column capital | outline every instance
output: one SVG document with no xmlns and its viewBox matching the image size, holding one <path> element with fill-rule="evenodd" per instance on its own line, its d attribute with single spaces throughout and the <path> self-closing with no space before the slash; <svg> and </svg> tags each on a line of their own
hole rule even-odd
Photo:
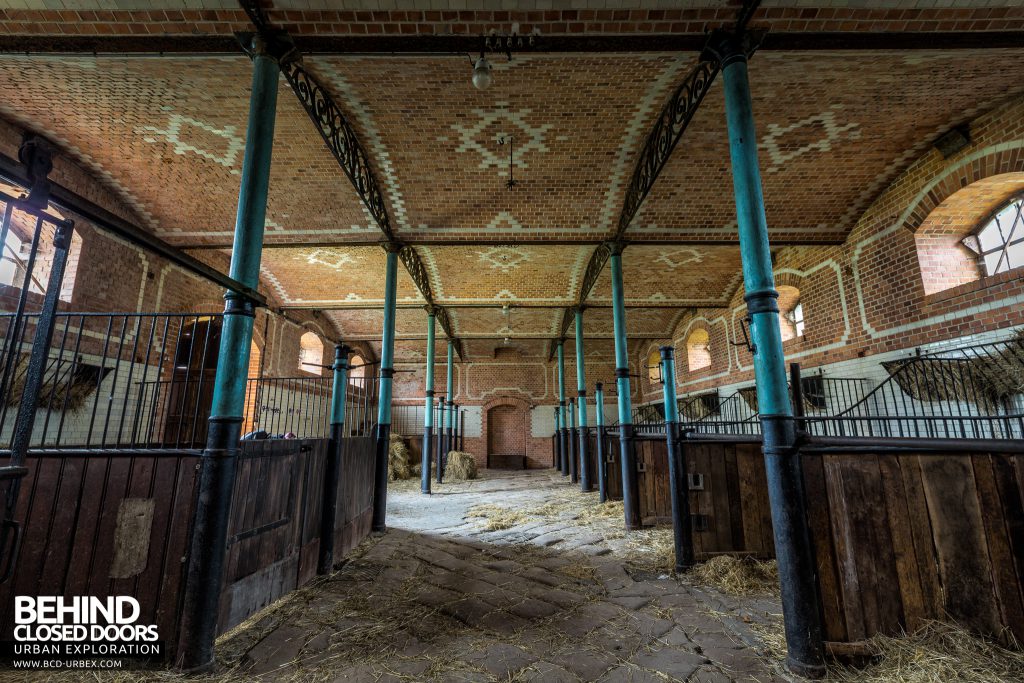
<svg viewBox="0 0 1024 683">
<path fill-rule="evenodd" d="M 620 256 L 627 245 L 625 241 L 621 240 L 614 240 L 606 243 L 609 250 L 609 256 Z"/>
<path fill-rule="evenodd" d="M 252 58 L 263 57 L 272 59 L 280 64 L 301 60 L 301 54 L 299 54 L 291 37 L 285 30 L 271 27 L 264 27 L 257 32 L 238 32 L 236 36 L 245 52 Z"/>
<path fill-rule="evenodd" d="M 717 61 L 722 68 L 734 62 L 745 61 L 754 53 L 759 45 L 764 34 L 760 31 L 748 31 L 736 32 L 724 29 L 715 29 L 711 33 L 700 56 L 701 61 Z"/>
<path fill-rule="evenodd" d="M 661 356 L 662 360 L 672 360 L 674 357 L 674 348 L 670 345 L 666 345 L 664 346 L 660 346 L 659 349 Z"/>
<path fill-rule="evenodd" d="M 428 304 L 423 307 L 428 316 L 436 316 L 438 311 L 438 306 L 434 304 Z"/>
<path fill-rule="evenodd" d="M 595 390 L 600 393 L 603 389 L 603 383 L 601 382 L 597 382 L 595 386 Z"/>
<path fill-rule="evenodd" d="M 391 240 L 382 244 L 382 248 L 388 253 L 393 253 L 397 254 L 403 249 L 404 245 L 400 242 L 395 240 Z"/>
</svg>

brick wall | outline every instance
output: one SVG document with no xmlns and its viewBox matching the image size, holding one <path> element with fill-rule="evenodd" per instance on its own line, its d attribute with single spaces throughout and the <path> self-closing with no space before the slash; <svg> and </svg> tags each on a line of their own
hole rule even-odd
<svg viewBox="0 0 1024 683">
<path fill-rule="evenodd" d="M 983 278 L 960 259 L 956 269 L 949 267 L 949 255 L 962 236 L 985 220 L 994 209 L 1024 188 L 1024 98 L 1015 98 L 971 123 L 972 145 L 945 160 L 935 149 L 921 157 L 883 191 L 863 214 L 843 245 L 831 247 L 790 247 L 777 250 L 775 261 L 776 285 L 798 288 L 806 322 L 806 335 L 784 342 L 787 359 L 809 367 L 827 366 L 848 367 L 850 361 L 963 338 L 973 338 L 1024 325 L 1024 281 L 1018 271 Z M 746 313 L 741 285 L 726 308 L 700 308 L 684 315 L 671 335 L 679 356 L 677 380 L 680 396 L 723 385 L 753 382 L 752 357 L 742 343 L 741 323 Z M 711 343 L 712 365 L 692 373 L 686 369 L 686 341 L 692 329 L 707 329 Z M 661 400 L 660 388 L 644 386 L 644 401 Z"/>
</svg>

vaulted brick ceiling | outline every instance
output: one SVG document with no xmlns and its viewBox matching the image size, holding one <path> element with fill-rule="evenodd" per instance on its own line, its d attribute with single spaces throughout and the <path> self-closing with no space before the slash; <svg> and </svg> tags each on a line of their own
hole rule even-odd
<svg viewBox="0 0 1024 683">
<path fill-rule="evenodd" d="M 546 357 L 562 323 L 562 310 L 576 302 L 593 245 L 614 235 L 630 178 L 652 122 L 696 60 L 696 52 L 537 52 L 494 57 L 494 85 L 482 92 L 472 88 L 470 55 L 308 55 L 303 64 L 327 87 L 354 127 L 378 179 L 397 238 L 416 245 L 436 302 L 445 306 L 471 357 L 492 357 L 496 346 L 515 346 L 524 357 Z M 939 134 L 1023 90 L 1024 49 L 760 52 L 749 62 L 769 226 L 779 243 L 841 242 L 877 193 L 923 154 Z M 252 67 L 244 55 L 214 56 L 3 56 L 0 60 L 0 116 L 50 138 L 128 201 L 138 222 L 173 244 L 194 249 L 224 249 L 233 232 Z M 279 98 L 263 267 L 264 282 L 284 305 L 324 309 L 343 337 L 368 340 L 380 336 L 384 277 L 383 236 L 283 80 Z M 722 88 L 718 80 L 624 237 L 644 241 L 624 251 L 629 328 L 634 339 L 664 337 L 687 307 L 725 305 L 741 283 Z M 642 0 L 631 11 L 605 8 L 605 1 L 553 0 L 551 10 L 495 11 L 480 0 L 461 0 L 459 11 L 435 0 L 407 0 L 394 10 L 365 11 L 363 0 L 275 0 L 263 3 L 271 21 L 298 36 L 475 35 L 519 21 L 521 31 L 545 36 L 667 34 L 698 35 L 732 21 L 738 4 L 730 0 L 689 0 L 673 4 Z M 22 10 L 0 10 L 0 30 L 24 37 L 134 35 L 223 37 L 252 27 L 234 0 L 205 0 L 200 11 L 173 0 L 154 2 L 27 0 Z M 954 10 L 920 7 L 916 0 L 859 3 L 858 9 L 766 0 L 753 21 L 773 34 L 802 32 L 1024 30 L 1024 10 L 1013 2 L 967 1 Z M 415 357 L 425 338 L 424 300 L 403 267 L 399 275 L 398 356 Z M 610 278 L 606 268 L 590 293 L 584 331 L 601 353 L 611 354 Z"/>
</svg>

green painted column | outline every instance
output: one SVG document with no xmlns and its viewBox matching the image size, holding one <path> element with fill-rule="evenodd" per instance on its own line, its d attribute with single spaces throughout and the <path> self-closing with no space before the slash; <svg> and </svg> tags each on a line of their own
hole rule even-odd
<svg viewBox="0 0 1024 683">
<path fill-rule="evenodd" d="M 604 402 L 603 383 L 598 382 L 595 387 L 595 412 L 597 436 L 596 441 L 597 448 L 596 452 L 599 502 L 603 503 L 607 501 L 607 485 L 606 458 L 604 448 Z"/>
<path fill-rule="evenodd" d="M 446 425 L 444 461 L 447 464 L 448 453 L 454 449 L 454 443 L 453 438 L 454 426 L 454 343 L 449 339 L 447 351 L 447 375 L 446 392 L 447 396 L 446 407 Z"/>
<path fill-rule="evenodd" d="M 559 340 L 556 347 L 557 357 L 558 386 L 559 400 L 559 440 L 561 472 L 563 476 L 568 476 L 570 471 L 570 459 L 569 448 L 567 410 L 565 386 L 564 347 L 564 340 Z"/>
<path fill-rule="evenodd" d="M 422 447 L 421 468 L 421 492 L 425 494 L 431 494 L 431 482 L 430 471 L 432 460 L 433 434 L 434 389 L 434 378 L 436 311 L 432 306 L 427 308 L 428 317 L 427 324 L 427 344 L 425 405 L 424 420 L 424 434 Z"/>
<path fill-rule="evenodd" d="M 593 490 L 592 477 L 589 464 L 589 441 L 588 418 L 587 414 L 584 337 L 583 330 L 583 307 L 578 307 L 575 312 L 575 335 L 578 401 L 579 447 L 579 477 L 582 491 L 588 492 Z"/>
<path fill-rule="evenodd" d="M 327 574 L 334 568 L 335 524 L 337 512 L 338 489 L 341 473 L 341 462 L 344 444 L 344 426 L 348 381 L 348 357 L 351 352 L 349 347 L 340 344 L 335 346 L 331 402 L 330 437 L 325 465 L 318 566 L 318 574 Z"/>
<path fill-rule="evenodd" d="M 613 315 L 619 424 L 620 432 L 620 448 L 625 525 L 628 530 L 641 528 L 638 504 L 638 488 L 632 419 L 631 392 L 629 370 L 622 264 L 621 255 L 624 245 L 620 243 L 613 243 L 609 260 L 612 283 Z"/>
<path fill-rule="evenodd" d="M 384 310 L 384 318 L 381 353 L 379 399 L 378 407 L 373 511 L 371 529 L 375 532 L 383 532 L 386 528 L 386 513 L 388 474 L 388 454 L 390 441 L 394 360 L 395 321 L 397 301 L 397 271 L 399 244 L 391 243 L 385 247 L 386 252 Z"/>
<path fill-rule="evenodd" d="M 438 436 L 438 451 L 436 457 L 436 478 L 438 483 L 443 483 L 443 478 L 444 466 L 446 461 L 447 443 L 445 436 L 448 424 L 448 412 L 446 406 L 447 389 L 446 395 L 441 397 L 438 402 L 438 410 L 440 422 Z M 451 374 L 450 369 L 452 365 L 453 358 L 451 341 L 449 339 L 448 346 L 448 353 L 446 357 L 447 367 L 449 370 L 446 374 L 446 380 L 450 387 L 451 379 Z"/>
<path fill-rule="evenodd" d="M 206 448 L 201 459 L 197 499 L 183 597 L 177 667 L 189 671 L 207 670 L 213 665 L 218 609 L 223 579 L 223 567 L 243 412 L 255 310 L 252 301 L 239 293 L 228 291 L 226 300 Z M 264 44 L 258 38 L 254 40 L 253 74 L 248 121 L 230 269 L 230 277 L 255 290 L 258 285 L 274 135 L 279 69 L 277 61 L 267 53 Z"/>
<path fill-rule="evenodd" d="M 750 324 L 757 394 L 763 437 L 763 445 L 780 580 L 788 652 L 787 665 L 794 673 L 807 677 L 820 678 L 826 674 L 816 569 L 808 529 L 800 457 L 788 388 L 779 321 L 779 314 L 758 162 L 755 128 L 743 37 L 720 32 L 713 34 L 709 44 L 722 65 L 726 111 L 746 302 Z"/>
<path fill-rule="evenodd" d="M 694 556 L 692 530 L 688 492 L 689 486 L 684 448 L 680 441 L 678 430 L 678 406 L 676 392 L 676 380 L 674 350 L 672 346 L 662 346 L 660 350 L 661 356 L 661 373 L 663 388 L 670 495 L 674 536 L 675 571 L 678 575 L 694 565 Z"/>
</svg>

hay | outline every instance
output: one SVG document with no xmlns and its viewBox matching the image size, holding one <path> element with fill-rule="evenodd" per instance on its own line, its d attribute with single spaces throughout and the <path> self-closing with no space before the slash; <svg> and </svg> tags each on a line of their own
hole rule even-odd
<svg viewBox="0 0 1024 683">
<path fill-rule="evenodd" d="M 737 392 L 740 397 L 755 414 L 759 412 L 759 408 L 756 385 L 740 389 Z"/>
<path fill-rule="evenodd" d="M 477 467 L 475 459 L 471 454 L 459 451 L 449 451 L 444 473 L 444 477 L 450 481 L 461 481 L 475 479 L 477 478 Z"/>
<path fill-rule="evenodd" d="M 915 357 L 880 363 L 904 393 L 921 402 L 948 402 L 971 401 L 988 410 L 997 410 L 1007 398 L 1024 392 L 1024 334 L 1020 334 L 1002 344 L 985 346 L 983 352 L 957 351 L 945 352 L 957 355 L 933 357 Z"/>
<path fill-rule="evenodd" d="M 675 567 L 674 536 L 672 528 L 661 527 L 657 528 L 637 530 L 630 532 L 626 535 L 625 555 L 626 563 L 637 569 L 653 572 L 669 573 L 673 572 Z"/>
<path fill-rule="evenodd" d="M 73 411 L 83 406 L 95 391 L 100 369 L 81 363 L 68 364 L 66 360 L 61 367 L 59 377 L 53 366 L 55 361 L 49 360 L 48 365 L 39 394 L 39 409 L 51 409 L 55 411 Z M 21 353 L 12 370 L 10 384 L 7 394 L 1 399 L 6 406 L 15 406 L 20 404 L 24 391 L 30 357 L 29 353 Z M 105 370 L 101 375 L 105 376 L 109 370 Z"/>
<path fill-rule="evenodd" d="M 412 475 L 409 460 L 409 451 L 404 441 L 400 435 L 392 434 L 390 437 L 388 455 L 388 481 L 395 481 L 409 479 Z"/>
<path fill-rule="evenodd" d="M 527 522 L 531 519 L 523 512 L 492 504 L 482 504 L 471 507 L 466 514 L 466 518 L 479 518 L 484 520 L 484 529 L 491 531 L 498 531 L 508 529 Z"/>
<path fill-rule="evenodd" d="M 694 567 L 689 572 L 690 579 L 699 584 L 710 586 L 730 595 L 741 596 L 764 594 L 778 594 L 779 589 L 777 564 L 775 560 L 761 561 L 748 557 L 742 558 L 726 555 L 719 555 Z"/>
<path fill-rule="evenodd" d="M 701 420 L 718 412 L 718 407 L 719 399 L 717 391 L 698 395 L 689 399 L 678 401 L 678 409 L 687 422 L 693 422 Z"/>
<path fill-rule="evenodd" d="M 1024 681 L 1024 651 L 1005 649 L 996 644 L 973 635 L 957 625 L 943 622 L 928 622 L 912 635 L 899 638 L 877 635 L 867 641 L 871 651 L 875 653 L 871 663 L 865 668 L 838 666 L 831 672 L 830 679 L 846 683 L 1004 683 L 1012 681 Z"/>
</svg>

